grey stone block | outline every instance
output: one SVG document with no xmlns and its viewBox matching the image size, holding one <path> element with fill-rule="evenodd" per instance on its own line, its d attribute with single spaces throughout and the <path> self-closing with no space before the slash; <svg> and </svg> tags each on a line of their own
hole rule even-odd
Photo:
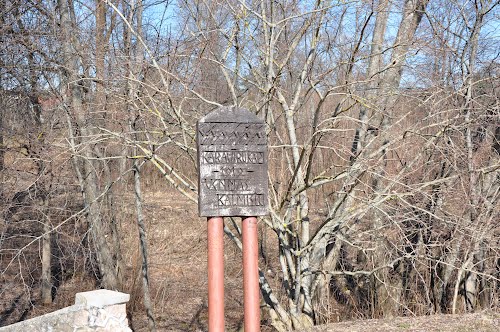
<svg viewBox="0 0 500 332">
<path fill-rule="evenodd" d="M 103 289 L 85 292 L 77 293 L 75 297 L 75 305 L 82 305 L 86 307 L 93 307 L 102 308 L 106 306 L 114 305 L 119 304 L 123 304 L 128 302 L 130 298 L 129 294 Z"/>
</svg>

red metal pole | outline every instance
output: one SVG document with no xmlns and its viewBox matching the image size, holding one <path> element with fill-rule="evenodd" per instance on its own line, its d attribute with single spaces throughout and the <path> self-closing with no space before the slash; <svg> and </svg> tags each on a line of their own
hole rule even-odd
<svg viewBox="0 0 500 332">
<path fill-rule="evenodd" d="M 245 332 L 256 332 L 260 331 L 260 295 L 259 286 L 258 263 L 258 238 L 257 221 L 256 217 L 247 217 L 242 220 L 243 250 L 243 273 L 244 295 L 244 328 Z"/>
<path fill-rule="evenodd" d="M 207 219 L 208 225 L 208 300 L 209 322 L 209 332 L 224 332 L 224 265 L 223 242 L 223 217 L 211 217 Z"/>
</svg>

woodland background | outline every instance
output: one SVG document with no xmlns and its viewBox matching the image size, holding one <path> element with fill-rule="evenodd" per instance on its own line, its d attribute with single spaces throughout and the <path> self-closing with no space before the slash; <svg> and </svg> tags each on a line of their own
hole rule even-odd
<svg viewBox="0 0 500 332">
<path fill-rule="evenodd" d="M 196 215 L 197 183 L 195 139 L 195 120 L 222 105 L 247 108 L 266 121 L 270 150 L 270 216 L 260 219 L 260 255 L 263 326 L 282 332 L 346 319 L 457 313 L 500 308 L 500 211 L 499 207 L 500 113 L 500 7 L 497 0 L 356 0 L 350 1 L 246 0 L 0 0 L 0 325 L 5 325 L 67 304 L 77 291 L 99 287 L 131 292 L 130 319 L 135 330 L 206 330 L 205 221 Z M 226 218 L 228 277 L 228 329 L 236 329 L 241 322 L 240 220 Z"/>
</svg>

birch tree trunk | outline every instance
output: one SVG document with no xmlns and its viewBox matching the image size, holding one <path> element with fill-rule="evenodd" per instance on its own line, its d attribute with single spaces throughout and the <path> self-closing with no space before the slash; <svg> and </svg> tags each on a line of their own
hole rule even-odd
<svg viewBox="0 0 500 332">
<path fill-rule="evenodd" d="M 388 67 L 380 83 L 380 93 L 384 96 L 378 112 L 374 117 L 376 128 L 379 128 L 380 136 L 377 140 L 376 148 L 381 150 L 376 168 L 371 180 L 372 191 L 378 192 L 383 185 L 382 181 L 386 175 L 387 160 L 385 147 L 391 135 L 391 120 L 399 116 L 392 111 L 401 79 L 405 61 L 416 31 L 422 19 L 428 0 L 407 0 L 404 5 L 403 14 L 393 46 L 393 50 Z M 393 316 L 399 312 L 402 292 L 402 284 L 401 271 L 396 271 L 399 276 L 391 278 L 388 269 L 380 272 L 375 273 L 373 281 L 375 285 L 377 311 L 384 315 Z M 387 261 L 387 250 L 384 237 L 379 235 L 376 240 L 376 247 L 374 260 L 378 262 Z M 383 216 L 373 210 L 374 229 L 382 229 L 384 225 Z"/>
<path fill-rule="evenodd" d="M 471 29 L 469 38 L 462 54 L 463 82 L 465 91 L 464 106 L 465 144 L 466 148 L 468 195 L 468 212 L 464 227 L 470 227 L 474 229 L 470 251 L 466 261 L 459 270 L 453 298 L 452 313 L 456 314 L 457 306 L 458 288 L 463 284 L 462 293 L 464 305 L 463 311 L 472 311 L 477 307 L 478 281 L 477 267 L 484 263 L 477 259 L 484 255 L 485 246 L 490 240 L 489 235 L 491 231 L 486 231 L 490 218 L 489 207 L 483 204 L 480 197 L 486 193 L 483 188 L 490 188 L 494 186 L 488 181 L 480 183 L 480 175 L 477 170 L 478 158 L 478 146 L 481 142 L 474 142 L 473 134 L 478 125 L 475 119 L 477 112 L 476 108 L 477 102 L 474 95 L 476 82 L 473 75 L 477 74 L 477 58 L 480 34 L 486 14 L 492 10 L 496 5 L 494 1 L 480 1 L 475 7 L 474 20 Z M 494 136 L 492 127 L 478 128 L 489 133 L 489 137 Z M 488 166 L 493 165 L 498 158 L 488 158 Z"/>
</svg>

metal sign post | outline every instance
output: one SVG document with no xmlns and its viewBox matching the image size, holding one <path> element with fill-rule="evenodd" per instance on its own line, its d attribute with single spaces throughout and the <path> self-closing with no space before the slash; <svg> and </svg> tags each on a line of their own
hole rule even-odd
<svg viewBox="0 0 500 332">
<path fill-rule="evenodd" d="M 208 298 L 209 320 L 209 331 L 224 331 L 224 264 L 223 241 L 223 217 L 213 217 L 207 219 L 208 229 Z"/>
<path fill-rule="evenodd" d="M 260 307 L 258 265 L 258 240 L 257 219 L 254 217 L 247 217 L 242 220 L 243 252 L 243 273 L 244 295 L 244 331 L 260 331 Z"/>
<path fill-rule="evenodd" d="M 209 332 L 224 331 L 223 242 L 223 216 L 242 217 L 243 249 L 245 332 L 260 332 L 260 314 L 258 260 L 257 216 L 268 215 L 267 139 L 264 122 L 251 112 L 238 108 L 222 107 L 199 120 L 197 124 L 197 135 L 199 182 L 199 214 L 208 218 L 208 247 L 209 305 Z"/>
</svg>

